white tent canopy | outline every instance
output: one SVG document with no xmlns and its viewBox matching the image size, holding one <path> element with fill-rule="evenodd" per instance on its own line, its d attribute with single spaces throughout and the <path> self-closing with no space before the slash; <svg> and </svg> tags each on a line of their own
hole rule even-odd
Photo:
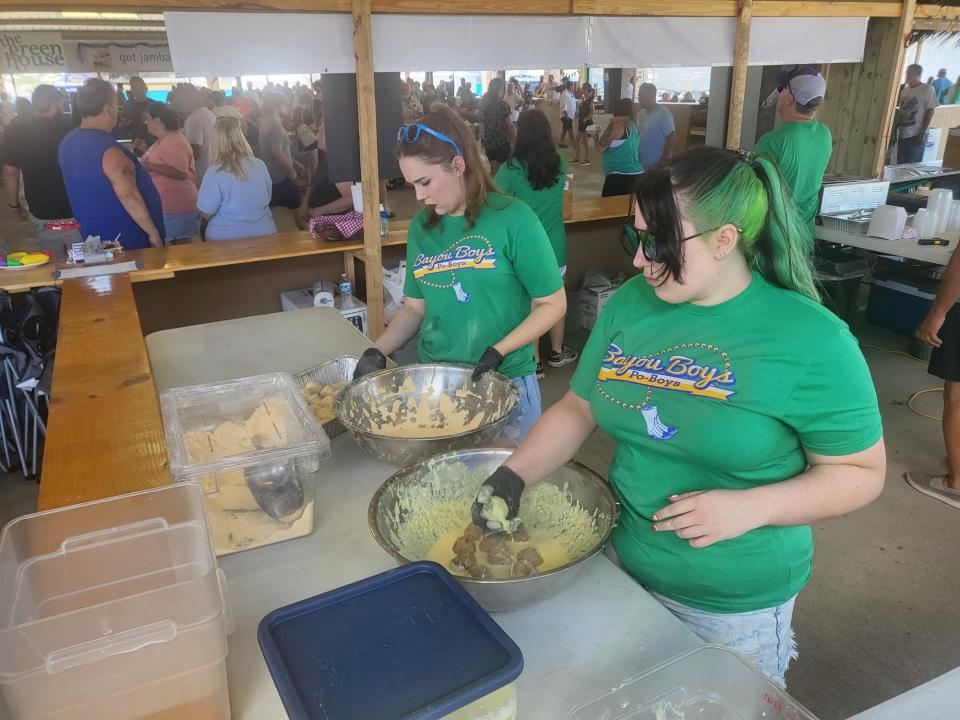
<svg viewBox="0 0 960 720">
<path fill-rule="evenodd" d="M 377 15 L 373 17 L 374 66 L 377 72 L 432 70 L 436 68 L 571 67 L 586 65 L 616 67 L 725 66 L 733 64 L 735 20 L 731 18 L 638 17 L 501 16 Z M 344 14 L 306 14 L 203 12 L 168 12 L 164 14 L 174 69 L 185 76 L 342 72 L 355 72 L 351 16 Z M 868 19 L 864 17 L 828 18 L 760 17 L 753 19 L 749 59 L 751 66 L 799 63 L 861 62 Z"/>
</svg>

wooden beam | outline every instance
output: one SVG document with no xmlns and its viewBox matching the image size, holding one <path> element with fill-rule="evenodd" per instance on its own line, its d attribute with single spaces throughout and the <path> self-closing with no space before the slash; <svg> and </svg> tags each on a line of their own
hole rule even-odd
<svg viewBox="0 0 960 720">
<path fill-rule="evenodd" d="M 931 4 L 916 4 L 914 17 L 918 19 L 937 19 L 960 20 L 960 6 L 950 6 Z"/>
<path fill-rule="evenodd" d="M 781 0 L 758 0 L 754 3 L 753 16 L 820 17 L 896 17 L 900 15 L 900 3 L 896 1 L 882 0 L 878 2 L 862 2 L 858 1 L 836 2 Z"/>
<path fill-rule="evenodd" d="M 738 0 L 688 0 L 684 2 L 666 3 L 661 0 L 529 0 L 523 4 L 511 0 L 491 0 L 479 4 L 472 0 L 448 0 L 439 6 L 435 0 L 371 0 L 372 13 L 479 15 L 491 14 L 514 15 L 572 15 L 727 17 L 737 17 L 739 10 Z M 28 4 L 21 3 L 3 7 L 10 10 L 35 10 L 39 8 L 104 11 L 119 9 L 147 11 L 196 9 L 201 10 L 312 12 L 352 12 L 351 0 L 164 0 L 163 5 L 147 0 L 108 0 L 101 2 L 86 0 L 34 0 Z M 817 17 L 899 17 L 901 3 L 896 0 L 756 0 L 753 12 L 754 16 Z M 953 10 L 934 5 L 922 5 L 929 17 L 942 17 Z"/>
<path fill-rule="evenodd" d="M 914 20 L 913 26 L 913 30 L 918 31 L 945 32 L 960 32 L 960 19 L 927 19 L 922 18 Z"/>
<path fill-rule="evenodd" d="M 371 6 L 371 0 L 352 0 L 352 10 L 357 86 L 361 179 L 363 200 L 365 276 L 369 334 L 375 341 L 384 331 L 381 241 L 379 207 L 379 172 Z"/>
<path fill-rule="evenodd" d="M 878 136 L 873 167 L 873 177 L 881 178 L 886 161 L 886 155 L 893 123 L 895 110 L 898 100 L 900 81 L 906 53 L 907 46 L 912 29 L 916 7 L 916 0 L 903 0 L 898 29 L 898 39 L 897 50 L 892 60 L 892 70 L 888 83 L 885 113 L 881 126 L 881 131 Z"/>
<path fill-rule="evenodd" d="M 735 42 L 727 132 L 727 147 L 737 149 L 741 147 L 741 136 L 747 75 L 751 25 L 752 21 L 753 0 L 740 0 L 740 6 L 737 24 Z"/>
</svg>

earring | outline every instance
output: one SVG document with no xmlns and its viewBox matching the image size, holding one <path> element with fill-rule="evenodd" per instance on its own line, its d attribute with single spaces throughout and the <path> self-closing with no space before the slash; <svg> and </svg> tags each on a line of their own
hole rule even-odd
<svg viewBox="0 0 960 720">
<path fill-rule="evenodd" d="M 721 261 L 726 257 L 726 253 L 720 253 L 715 256 L 716 261 Z"/>
</svg>

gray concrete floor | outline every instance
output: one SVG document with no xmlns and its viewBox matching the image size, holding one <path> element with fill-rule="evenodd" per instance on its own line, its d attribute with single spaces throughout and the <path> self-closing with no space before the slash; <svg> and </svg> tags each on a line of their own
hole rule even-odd
<svg viewBox="0 0 960 720">
<path fill-rule="evenodd" d="M 850 516 L 815 524 L 816 551 L 813 578 L 796 603 L 795 624 L 800 654 L 788 674 L 789 691 L 823 720 L 840 720 L 922 683 L 960 664 L 960 624 L 956 619 L 956 599 L 960 597 L 957 551 L 960 546 L 960 511 L 918 493 L 901 479 L 906 469 L 937 471 L 945 466 L 939 423 L 912 413 L 904 403 L 915 390 L 937 386 L 936 380 L 927 375 L 924 364 L 900 355 L 864 349 L 878 392 L 884 420 L 888 459 L 887 484 L 879 500 Z M 38 486 L 19 475 L 0 476 L 0 524 L 35 509 Z M 611 438 L 598 430 L 577 454 L 577 459 L 603 475 L 615 449 Z M 861 342 L 895 350 L 907 350 L 908 338 L 867 325 L 859 314 L 852 325 Z M 11 250 L 24 248 L 31 243 L 29 227 L 16 223 L 3 203 L 0 207 L 0 244 Z M 549 371 L 542 385 L 545 406 L 555 402 L 566 390 L 574 366 Z M 932 415 L 940 415 L 940 395 L 932 393 L 919 398 L 916 406 Z M 390 193 L 411 212 L 415 204 L 410 187 Z M 571 327 L 570 344 L 581 347 L 587 333 Z M 282 229 L 288 225 L 289 213 L 276 214 Z M 588 170 L 591 176 L 598 174 L 596 161 Z"/>
</svg>

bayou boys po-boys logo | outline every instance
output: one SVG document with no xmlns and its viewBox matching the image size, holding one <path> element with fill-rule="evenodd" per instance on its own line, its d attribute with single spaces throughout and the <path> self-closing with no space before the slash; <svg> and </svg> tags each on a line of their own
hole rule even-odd
<svg viewBox="0 0 960 720">
<path fill-rule="evenodd" d="M 465 303 L 470 301 L 470 294 L 465 291 L 456 273 L 477 270 L 495 270 L 497 265 L 497 253 L 490 241 L 483 235 L 469 235 L 456 242 L 444 251 L 433 255 L 419 254 L 414 261 L 413 276 L 423 285 L 441 289 L 450 288 L 454 290 L 458 302 Z"/>
<path fill-rule="evenodd" d="M 621 407 L 641 412 L 647 425 L 648 434 L 655 439 L 668 440 L 676 434 L 677 428 L 666 425 L 661 420 L 656 406 L 652 404 L 652 390 L 662 390 L 684 393 L 691 396 L 724 401 L 728 401 L 736 392 L 730 388 L 736 384 L 736 379 L 725 353 L 712 346 L 701 343 L 696 343 L 649 355 L 628 355 L 617 343 L 611 343 L 606 352 L 597 377 L 597 385 L 603 397 Z M 645 398 L 641 404 L 627 404 L 616 397 L 614 387 L 618 382 L 647 388 Z M 686 351 L 692 348 L 702 348 L 719 355 L 723 362 L 721 367 L 695 361 Z"/>
</svg>

